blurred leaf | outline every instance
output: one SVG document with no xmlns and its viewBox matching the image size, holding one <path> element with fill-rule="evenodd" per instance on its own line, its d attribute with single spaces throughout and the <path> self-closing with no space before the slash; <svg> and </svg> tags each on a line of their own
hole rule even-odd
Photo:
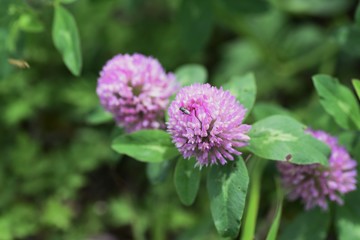
<svg viewBox="0 0 360 240">
<path fill-rule="evenodd" d="M 46 224 L 52 226 L 56 227 L 60 229 L 65 230 L 69 228 L 70 226 L 71 218 L 73 214 L 70 208 L 57 200 L 53 199 L 49 199 L 51 200 L 48 200 L 41 216 L 42 221 Z"/>
<path fill-rule="evenodd" d="M 62 54 L 64 63 L 68 68 L 74 75 L 79 76 L 81 71 L 82 65 L 82 58 L 81 54 L 80 41 L 78 31 L 75 20 L 71 14 L 63 7 L 59 5 L 55 7 L 54 22 L 53 20 L 52 35 L 54 44 L 61 54 Z"/>
<path fill-rule="evenodd" d="M 147 129 L 138 131 L 128 134 L 120 135 L 119 137 L 115 138 L 112 144 L 112 148 L 118 153 L 125 154 L 134 158 L 137 160 L 147 162 L 160 162 L 171 159 L 179 155 L 179 152 L 171 141 L 171 137 L 167 132 L 160 130 L 153 130 Z"/>
<path fill-rule="evenodd" d="M 0 219 L 0 231 L 1 233 L 0 240 L 13 240 L 14 238 L 14 237 L 11 230 L 11 223 L 8 218 L 6 218 L 2 216 Z"/>
<path fill-rule="evenodd" d="M 356 57 L 360 56 L 360 46 L 358 43 L 360 40 L 360 26 L 357 26 L 353 25 L 351 26 L 342 26 L 338 29 L 337 34 L 337 40 L 342 47 L 342 48 L 345 52 L 351 56 L 356 56 Z"/>
<path fill-rule="evenodd" d="M 316 89 L 320 97 L 320 101 L 325 110 L 333 117 L 338 125 L 346 129 L 352 128 L 352 123 L 356 125 L 360 130 L 360 111 L 357 100 L 351 91 L 346 87 L 340 84 L 337 79 L 331 77 L 326 75 L 317 75 L 313 77 L 313 81 Z"/>
<path fill-rule="evenodd" d="M 257 46 L 254 42 L 241 40 L 239 40 L 232 42 L 228 43 L 223 47 L 221 49 L 222 59 L 218 66 L 215 78 L 213 82 L 219 86 L 223 85 L 225 82 L 233 76 L 241 76 L 246 74 L 254 69 L 261 61 L 261 53 Z"/>
<path fill-rule="evenodd" d="M 360 80 L 359 80 L 353 79 L 355 80 L 352 80 L 353 85 L 356 93 L 359 99 L 360 99 Z"/>
<path fill-rule="evenodd" d="M 357 134 L 357 138 L 353 143 L 353 147 L 351 151 L 351 155 L 352 155 L 354 159 L 359 160 L 360 158 L 360 136 L 358 135 Z"/>
<path fill-rule="evenodd" d="M 283 188 L 278 180 L 276 187 L 277 186 L 276 190 L 277 192 L 277 205 L 275 215 L 269 230 L 266 240 L 277 240 L 277 237 L 280 224 L 281 220 L 282 211 L 283 203 L 284 196 L 281 188 Z"/>
<path fill-rule="evenodd" d="M 330 223 L 330 217 L 329 212 L 325 212 L 317 208 L 312 210 L 303 212 L 298 215 L 290 224 L 286 226 L 284 230 L 280 235 L 279 240 L 303 240 L 307 239 L 320 240 L 326 239 L 327 233 Z"/>
<path fill-rule="evenodd" d="M 205 0 L 199 0 L 195 1 L 191 0 L 183 0 L 178 11 L 178 16 L 180 27 L 181 41 L 186 50 L 190 53 L 197 52 L 201 50 L 205 45 L 210 37 L 213 26 L 212 11 L 211 5 L 211 1 Z"/>
<path fill-rule="evenodd" d="M 237 99 L 247 110 L 246 115 L 247 116 L 249 115 L 253 106 L 255 102 L 256 96 L 256 87 L 255 76 L 251 73 L 248 74 L 243 76 L 235 76 L 230 79 L 227 83 L 223 85 L 224 90 L 229 90 Z"/>
<path fill-rule="evenodd" d="M 162 161 L 164 162 L 156 163 L 148 163 L 147 166 L 146 170 L 147 176 L 151 183 L 153 184 L 157 184 L 162 182 L 165 181 L 166 177 L 168 176 L 171 164 L 170 163 L 172 162 L 168 161 Z"/>
<path fill-rule="evenodd" d="M 190 160 L 184 159 L 181 155 L 177 160 L 176 168 L 175 169 L 174 178 L 175 188 L 180 199 L 183 204 L 188 206 L 192 205 L 196 198 L 200 183 L 200 170 L 194 166 L 196 162 L 194 158 L 188 159 Z"/>
<path fill-rule="evenodd" d="M 191 228 L 187 228 L 179 234 L 178 235 L 175 239 L 176 240 L 220 240 L 218 239 L 226 240 L 230 238 L 220 238 L 218 234 L 214 229 L 214 225 L 213 224 L 212 219 L 206 216 L 207 217 L 203 217 L 196 222 L 196 225 Z"/>
<path fill-rule="evenodd" d="M 338 14 L 346 11 L 351 5 L 353 1 L 341 0 L 285 0 L 273 0 L 269 2 L 271 2 L 282 9 L 293 13 L 300 14 L 305 14 L 317 16 L 330 16 Z"/>
<path fill-rule="evenodd" d="M 5 21 L 9 16 L 8 11 L 9 7 L 12 2 L 12 0 L 1 0 L 0 17 L 0 22 L 7 22 Z"/>
<path fill-rule="evenodd" d="M 174 229 L 176 229 L 183 228 L 184 230 L 189 228 L 195 225 L 198 221 L 200 216 L 194 211 L 188 211 L 188 209 L 181 207 L 178 206 L 180 205 L 172 205 L 174 206 L 170 209 L 173 213 L 168 220 L 168 224 L 169 228 Z M 210 218 L 210 222 L 211 224 L 211 220 Z"/>
<path fill-rule="evenodd" d="M 24 101 L 20 98 L 19 100 L 11 102 L 7 107 L 3 113 L 3 117 L 6 123 L 13 125 L 26 118 L 32 115 L 33 113 L 33 109 L 30 102 L 28 101 Z"/>
<path fill-rule="evenodd" d="M 247 148 L 256 155 L 266 159 L 282 161 L 286 161 L 299 164 L 319 163 L 324 165 L 328 165 L 329 147 L 324 143 L 316 139 L 309 134 L 305 133 L 305 126 L 292 118 L 287 116 L 275 115 L 261 120 L 253 124 L 249 134 L 251 139 L 248 147 Z"/>
<path fill-rule="evenodd" d="M 119 198 L 114 199 L 110 201 L 109 206 L 109 211 L 107 212 L 111 213 L 111 220 L 114 224 L 118 226 L 118 225 L 122 226 L 123 225 L 130 224 L 133 220 L 136 215 L 136 212 L 131 202 L 128 198 L 124 196 L 120 198 L 120 195 Z"/>
<path fill-rule="evenodd" d="M 263 12 L 269 8 L 269 3 L 265 0 L 241 0 L 243 1 L 235 0 L 223 0 L 224 5 L 225 4 L 229 11 L 233 11 L 238 13 L 247 14 Z"/>
<path fill-rule="evenodd" d="M 355 131 L 344 131 L 337 135 L 338 141 L 341 146 L 345 147 L 348 152 L 349 152 L 353 159 L 360 159 L 360 134 L 359 134 Z"/>
<path fill-rule="evenodd" d="M 8 61 L 9 56 L 7 51 L 6 44 L 0 44 L 0 81 L 3 80 L 4 76 L 8 75 L 10 71 L 11 67 L 11 66 Z M 8 37 L 8 33 L 5 29 L 1 28 L 0 29 L 0 42 L 4 43 L 6 42 Z"/>
<path fill-rule="evenodd" d="M 216 229 L 222 237 L 229 237 L 234 238 L 238 235 L 241 223 L 246 197 L 249 180 L 249 178 L 244 161 L 240 156 L 233 162 L 229 162 L 225 165 L 212 165 L 208 173 L 207 180 L 207 187 L 209 195 L 211 212 Z"/>
<path fill-rule="evenodd" d="M 359 1 L 356 9 L 355 16 L 355 22 L 359 28 L 360 26 L 360 1 Z"/>
<path fill-rule="evenodd" d="M 34 32 L 32 33 L 40 32 L 44 30 L 44 25 L 35 15 L 27 13 L 21 15 L 18 20 L 17 23 L 20 29 L 27 32 Z"/>
<path fill-rule="evenodd" d="M 78 0 L 60 0 L 61 3 L 68 4 L 76 2 Z"/>
<path fill-rule="evenodd" d="M 337 206 L 336 209 L 336 222 L 335 220 L 339 240 L 343 240 L 360 239 L 360 218 L 359 220 L 360 212 L 360 208 L 359 204 L 360 200 L 360 190 L 358 189 L 354 192 L 348 193 L 345 197 L 345 202 L 344 206 Z"/>
<path fill-rule="evenodd" d="M 37 212 L 35 207 L 31 205 L 25 204 L 18 202 L 14 207 L 8 206 L 7 211 L 1 214 L 0 221 L 0 228 L 1 232 L 0 237 L 1 240 L 6 239 L 22 239 L 31 235 L 35 234 L 38 229 L 38 225 Z M 9 229 L 5 229 L 3 234 L 2 228 L 7 227 Z"/>
<path fill-rule="evenodd" d="M 295 63 L 290 64 L 287 62 L 285 62 L 286 66 L 297 65 L 307 64 L 310 62 L 308 61 L 302 64 L 301 59 L 308 54 L 312 53 L 318 49 L 326 45 L 326 40 L 327 36 L 323 33 L 323 29 L 314 24 L 305 24 L 298 26 L 294 26 L 292 30 L 287 32 L 283 39 L 280 40 L 279 45 L 279 53 L 281 60 L 291 60 Z M 324 53 L 321 54 L 322 60 L 324 57 Z M 289 71 L 288 69 L 284 69 L 284 71 Z M 317 57 L 313 57 L 315 61 Z M 294 66 L 293 68 L 299 67 L 298 66 Z"/>
<path fill-rule="evenodd" d="M 252 112 L 253 116 L 254 116 L 255 120 L 259 120 L 264 118 L 269 117 L 272 115 L 284 115 L 291 116 L 291 113 L 286 109 L 276 104 L 270 103 L 266 103 L 263 102 L 255 104 L 254 108 Z"/>
<path fill-rule="evenodd" d="M 113 118 L 112 114 L 106 111 L 100 106 L 99 105 L 96 109 L 87 116 L 86 121 L 87 122 L 95 125 L 109 122 L 113 121 Z"/>
<path fill-rule="evenodd" d="M 191 85 L 195 83 L 205 83 L 207 78 L 207 72 L 205 68 L 201 65 L 197 64 L 189 64 L 181 66 L 177 69 L 176 69 L 175 73 L 177 81 L 181 83 L 182 86 L 186 86 Z"/>
</svg>

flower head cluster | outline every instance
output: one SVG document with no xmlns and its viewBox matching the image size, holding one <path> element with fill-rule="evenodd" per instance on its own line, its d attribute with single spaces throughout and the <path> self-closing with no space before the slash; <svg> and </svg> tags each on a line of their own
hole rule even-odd
<svg viewBox="0 0 360 240">
<path fill-rule="evenodd" d="M 297 199 L 301 199 L 305 205 L 305 209 L 309 209 L 318 206 L 324 209 L 328 209 L 328 201 L 326 200 L 334 201 L 341 205 L 343 202 L 341 195 L 356 189 L 356 178 L 357 174 L 356 167 L 357 163 L 350 156 L 346 149 L 338 144 L 337 138 L 331 136 L 325 132 L 319 131 L 307 130 L 311 135 L 327 144 L 331 150 L 328 167 L 319 164 L 301 165 L 281 162 L 277 165 L 281 175 L 283 184 L 289 191 L 289 199 L 293 200 Z"/>
<path fill-rule="evenodd" d="M 177 91 L 178 85 L 173 74 L 167 74 L 156 59 L 139 54 L 128 55 L 128 54 L 123 55 L 119 54 L 107 62 L 103 68 L 98 79 L 97 92 L 103 107 L 112 114 L 119 125 L 124 127 L 127 132 L 130 132 L 146 128 L 164 128 L 164 112 L 169 102 L 169 97 Z"/>
<path fill-rule="evenodd" d="M 246 110 L 229 91 L 225 91 L 221 88 L 219 89 L 208 84 L 195 84 L 190 86 L 182 88 L 177 95 L 175 100 L 171 104 L 169 108 L 169 116 L 168 129 L 176 146 L 185 158 L 196 157 L 197 163 L 200 167 L 211 164 L 224 164 L 229 160 L 234 160 L 234 155 L 242 154 L 236 148 L 245 146 L 250 139 L 247 133 L 251 127 L 250 125 L 242 124 Z"/>
</svg>

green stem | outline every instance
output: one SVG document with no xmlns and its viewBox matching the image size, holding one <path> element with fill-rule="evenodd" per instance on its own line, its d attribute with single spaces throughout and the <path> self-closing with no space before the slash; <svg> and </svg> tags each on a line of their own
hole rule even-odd
<svg viewBox="0 0 360 240">
<path fill-rule="evenodd" d="M 153 194 L 152 199 L 152 205 L 158 207 L 154 207 L 152 213 L 153 218 L 153 222 L 149 223 L 152 225 L 151 233 L 152 235 L 152 239 L 157 240 L 165 240 L 166 238 L 166 220 L 168 217 L 168 197 L 166 193 L 168 192 L 163 189 L 169 187 L 166 185 L 160 185 L 158 186 L 154 186 Z"/>
<path fill-rule="evenodd" d="M 258 158 L 253 158 L 250 162 L 249 171 L 250 169 L 250 185 L 249 194 L 247 198 L 247 203 L 245 215 L 244 222 L 242 229 L 241 240 L 253 240 L 255 235 L 256 222 L 257 218 L 258 209 L 260 198 L 260 189 L 261 178 L 264 166 L 266 165 L 266 161 Z"/>
</svg>

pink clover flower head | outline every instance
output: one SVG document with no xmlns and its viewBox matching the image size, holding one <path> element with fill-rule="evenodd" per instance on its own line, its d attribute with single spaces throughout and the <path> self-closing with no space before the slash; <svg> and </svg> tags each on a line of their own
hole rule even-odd
<svg viewBox="0 0 360 240">
<path fill-rule="evenodd" d="M 301 165 L 283 162 L 278 163 L 277 166 L 281 176 L 284 187 L 289 190 L 289 199 L 292 200 L 301 199 L 304 204 L 306 210 L 313 208 L 317 206 L 327 211 L 328 207 L 328 200 L 333 201 L 342 206 L 343 202 L 342 195 L 356 189 L 356 183 L 357 169 L 356 171 L 357 162 L 351 158 L 348 152 L 343 146 L 339 145 L 336 137 L 334 137 L 323 131 L 306 130 L 311 135 L 327 144 L 331 148 L 331 153 L 329 159 L 329 166 L 324 166 L 317 164 Z"/>
<path fill-rule="evenodd" d="M 131 132 L 142 129 L 150 129 L 165 128 L 164 111 L 167 107 L 169 102 L 169 97 L 177 91 L 179 87 L 173 74 L 167 74 L 159 62 L 154 58 L 135 53 L 134 55 L 120 54 L 115 56 L 107 62 L 100 73 L 96 91 L 100 99 L 100 103 L 108 112 L 112 113 L 118 125 L 124 127 L 127 132 Z"/>
<path fill-rule="evenodd" d="M 169 120 L 167 123 L 168 131 L 171 135 L 172 139 L 179 151 L 183 154 L 184 158 L 189 158 L 193 156 L 197 159 L 196 165 L 201 167 L 219 163 L 223 165 L 230 161 L 234 160 L 234 155 L 242 154 L 236 149 L 247 145 L 250 139 L 247 133 L 251 127 L 250 125 L 242 124 L 246 110 L 229 91 L 226 91 L 221 88 L 219 89 L 208 84 L 194 84 L 183 88 L 179 92 L 169 108 Z"/>
</svg>

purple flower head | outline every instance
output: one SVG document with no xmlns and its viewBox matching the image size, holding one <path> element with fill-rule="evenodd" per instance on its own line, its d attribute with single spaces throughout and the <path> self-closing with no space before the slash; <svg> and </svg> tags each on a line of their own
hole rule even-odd
<svg viewBox="0 0 360 240">
<path fill-rule="evenodd" d="M 301 199 L 307 210 L 312 208 L 318 206 L 325 210 L 328 208 L 328 200 L 336 202 L 341 205 L 343 204 L 342 195 L 356 189 L 356 178 L 357 174 L 356 167 L 357 163 L 350 156 L 346 149 L 338 144 L 337 138 L 334 137 L 322 131 L 307 130 L 311 135 L 327 144 L 331 150 L 328 167 L 317 164 L 301 165 L 281 162 L 277 164 L 278 169 L 281 175 L 284 187 L 290 191 L 288 196 L 290 200 Z"/>
<path fill-rule="evenodd" d="M 225 91 L 221 88 L 219 89 L 208 84 L 195 84 L 181 89 L 172 103 L 169 108 L 169 116 L 168 129 L 176 146 L 185 158 L 196 157 L 198 166 L 202 166 L 212 164 L 225 164 L 229 160 L 234 160 L 234 155 L 242 154 L 235 148 L 246 146 L 250 138 L 246 135 L 251 127 L 250 125 L 242 124 L 246 110 L 229 91 Z"/>
<path fill-rule="evenodd" d="M 164 128 L 164 112 L 169 102 L 169 97 L 177 91 L 178 85 L 173 74 L 167 74 L 156 59 L 139 54 L 128 55 L 128 54 L 123 55 L 119 54 L 107 62 L 100 73 L 96 90 L 102 105 L 108 112 L 112 113 L 118 125 L 123 126 L 127 132 L 131 132 L 142 129 L 149 128 Z"/>
</svg>

